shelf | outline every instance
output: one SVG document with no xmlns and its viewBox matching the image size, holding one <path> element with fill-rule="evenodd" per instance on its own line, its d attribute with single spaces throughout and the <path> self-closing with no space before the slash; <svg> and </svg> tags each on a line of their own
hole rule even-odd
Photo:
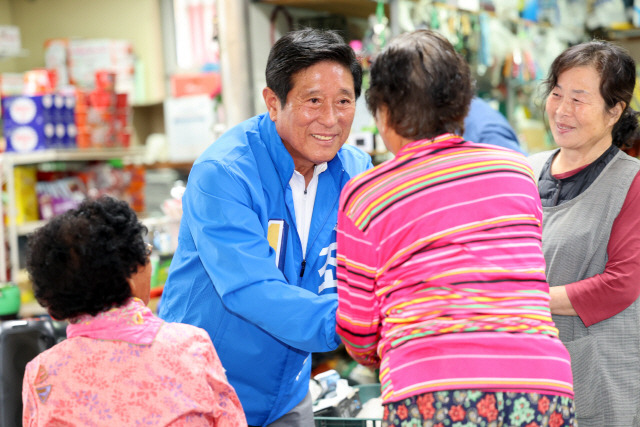
<svg viewBox="0 0 640 427">
<path fill-rule="evenodd" d="M 31 301 L 33 302 L 25 303 L 21 304 L 18 314 L 19 319 L 23 319 L 33 317 L 48 313 L 46 309 L 40 305 L 37 301 Z"/>
<path fill-rule="evenodd" d="M 48 311 L 43 307 L 35 300 L 27 303 L 21 303 L 20 308 L 18 314 L 18 319 L 25 319 L 39 316 L 44 314 L 48 314 Z M 147 305 L 153 312 L 157 314 L 157 309 L 159 302 L 161 296 L 163 291 L 164 285 L 150 289 L 150 300 Z"/>
<path fill-rule="evenodd" d="M 189 171 L 193 166 L 193 162 L 172 162 L 169 161 L 165 162 L 157 162 L 144 165 L 147 170 L 152 169 L 172 169 L 185 170 Z"/>
<path fill-rule="evenodd" d="M 32 221 L 21 224 L 16 226 L 16 231 L 18 236 L 25 236 L 32 233 L 37 229 L 46 224 L 48 222 L 45 220 L 40 220 L 36 221 Z"/>
<path fill-rule="evenodd" d="M 370 15 L 375 14 L 377 2 L 373 0 L 284 0 L 258 0 L 257 3 L 309 9 L 327 12 L 335 14 L 364 18 L 368 18 Z M 385 9 L 389 6 L 385 4 Z"/>
<path fill-rule="evenodd" d="M 42 150 L 26 153 L 5 152 L 0 155 L 0 159 L 3 163 L 14 166 L 19 165 L 24 165 L 58 161 L 82 161 L 101 160 L 122 159 L 126 162 L 141 163 L 144 153 L 144 147 L 131 147 L 129 148 L 98 148 L 76 149 L 50 149 Z"/>
<path fill-rule="evenodd" d="M 640 37 L 640 28 L 633 27 L 635 28 L 623 29 L 602 29 L 598 32 L 595 33 L 595 35 L 601 38 L 605 38 L 606 40 L 617 41 L 621 41 L 632 40 L 637 41 Z"/>
<path fill-rule="evenodd" d="M 143 164 L 145 149 L 144 145 L 125 148 L 98 148 L 76 149 L 48 149 L 25 153 L 5 152 L 0 154 L 0 174 L 3 183 L 6 187 L 7 208 L 0 202 L 0 218 L 9 217 L 9 224 L 0 227 L 0 242 L 8 241 L 8 248 L 0 244 L 0 280 L 5 281 L 9 280 L 16 281 L 19 264 L 19 258 L 18 243 L 20 236 L 28 235 L 43 225 L 46 221 L 33 221 L 19 225 L 15 224 L 15 209 L 16 199 L 14 177 L 14 168 L 21 165 L 35 165 L 50 162 L 85 161 L 105 161 L 117 159 L 126 164 Z M 7 251 L 9 256 L 7 261 Z"/>
<path fill-rule="evenodd" d="M 155 100 L 149 100 L 142 102 L 135 102 L 130 106 L 133 108 L 141 108 L 158 107 L 162 107 L 165 100 L 159 99 Z"/>
<path fill-rule="evenodd" d="M 21 49 L 18 51 L 9 53 L 0 51 L 0 60 L 26 57 L 29 55 L 29 51 L 25 49 Z"/>
<path fill-rule="evenodd" d="M 16 225 L 16 232 L 18 236 L 25 236 L 32 233 L 37 229 L 44 225 L 49 221 L 46 220 L 40 220 L 36 221 L 30 221 L 22 224 Z M 147 227 L 151 227 L 170 224 L 175 223 L 180 221 L 164 216 L 145 217 L 139 214 L 140 221 Z"/>
<path fill-rule="evenodd" d="M 155 227 L 164 225 L 175 224 L 179 224 L 180 220 L 172 218 L 168 216 L 153 216 L 145 217 L 139 214 L 140 221 L 147 227 Z"/>
</svg>

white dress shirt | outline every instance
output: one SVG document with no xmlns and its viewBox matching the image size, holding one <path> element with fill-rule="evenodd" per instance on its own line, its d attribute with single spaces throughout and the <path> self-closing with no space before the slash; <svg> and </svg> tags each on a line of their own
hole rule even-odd
<svg viewBox="0 0 640 427">
<path fill-rule="evenodd" d="M 306 258 L 306 250 L 308 237 L 318 184 L 318 176 L 327 169 L 327 163 L 325 162 L 315 166 L 313 176 L 308 186 L 305 187 L 305 180 L 304 176 L 295 170 L 291 178 L 290 183 L 294 205 L 295 215 L 297 230 L 301 240 L 303 254 Z"/>
</svg>

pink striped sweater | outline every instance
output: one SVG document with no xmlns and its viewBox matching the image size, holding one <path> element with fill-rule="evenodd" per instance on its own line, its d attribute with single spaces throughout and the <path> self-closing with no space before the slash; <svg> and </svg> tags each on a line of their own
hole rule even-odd
<svg viewBox="0 0 640 427">
<path fill-rule="evenodd" d="M 432 140 L 416 141 L 402 148 L 394 158 L 352 179 L 343 189 L 338 216 L 337 267 L 339 305 L 337 316 L 338 330 L 349 353 L 361 364 L 380 367 L 383 402 L 389 402 L 430 391 L 469 389 L 489 391 L 518 391 L 573 396 L 572 377 L 568 352 L 560 341 L 550 315 L 548 288 L 541 245 L 542 212 L 537 188 L 525 156 L 507 149 L 468 142 L 457 136 L 446 134 Z"/>
</svg>

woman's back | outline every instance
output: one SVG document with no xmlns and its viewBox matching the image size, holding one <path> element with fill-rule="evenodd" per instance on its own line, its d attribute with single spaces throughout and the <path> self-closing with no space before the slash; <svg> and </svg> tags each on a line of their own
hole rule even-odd
<svg viewBox="0 0 640 427">
<path fill-rule="evenodd" d="M 526 159 L 513 151 L 464 141 L 454 135 L 443 135 L 432 141 L 417 141 L 402 148 L 395 158 L 351 181 L 343 192 L 341 224 L 345 225 L 338 241 L 339 248 L 349 247 L 350 259 L 339 259 L 346 267 L 349 283 L 359 284 L 340 296 L 339 324 L 347 333 L 345 337 L 366 352 L 376 353 L 367 334 L 382 324 L 379 348 L 384 400 L 395 400 L 429 391 L 464 389 L 531 391 L 572 396 L 571 373 L 568 354 L 560 342 L 550 316 L 541 245 L 541 211 L 538 192 Z M 371 318 L 363 308 L 375 303 L 365 290 L 374 285 L 378 318 Z"/>
<path fill-rule="evenodd" d="M 210 425 L 229 426 L 246 425 L 244 419 L 237 409 L 239 403 L 232 388 L 228 384 L 222 367 L 206 332 L 193 326 L 174 323 L 167 323 L 152 315 L 140 300 L 133 299 L 127 306 L 102 313 L 95 317 L 87 317 L 87 321 L 69 325 L 67 339 L 41 354 L 26 366 L 23 392 L 25 425 L 100 425 L 119 426 L 145 424 L 165 426 L 173 424 L 199 426 Z"/>
</svg>

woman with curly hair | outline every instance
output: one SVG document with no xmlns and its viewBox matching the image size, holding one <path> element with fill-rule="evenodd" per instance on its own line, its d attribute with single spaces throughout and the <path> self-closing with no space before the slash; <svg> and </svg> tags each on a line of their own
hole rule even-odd
<svg viewBox="0 0 640 427">
<path fill-rule="evenodd" d="M 157 426 L 174 424 L 200 426 L 211 425 L 235 427 L 247 424 L 234 389 L 229 385 L 215 350 L 206 332 L 194 326 L 163 322 L 145 306 L 149 302 L 151 266 L 149 260 L 150 249 L 142 238 L 146 230 L 126 202 L 104 197 L 97 200 L 86 200 L 80 206 L 53 219 L 28 237 L 27 266 L 36 299 L 56 320 L 68 320 L 67 339 L 35 357 L 26 367 L 23 383 L 23 426 L 41 426 L 63 423 L 67 425 L 134 425 L 152 423 Z"/>
<path fill-rule="evenodd" d="M 466 426 L 575 426 L 570 359 L 551 318 L 541 242 L 542 212 L 535 180 L 525 156 L 512 150 L 462 139 L 463 123 L 474 91 L 468 65 L 445 38 L 434 31 L 422 30 L 397 36 L 372 64 L 370 86 L 366 95 L 369 110 L 374 114 L 380 135 L 395 158 L 349 180 L 341 195 L 338 218 L 337 267 L 339 305 L 337 316 L 338 330 L 349 353 L 360 363 L 380 368 L 384 413 L 383 426 L 409 425 Z"/>
</svg>

